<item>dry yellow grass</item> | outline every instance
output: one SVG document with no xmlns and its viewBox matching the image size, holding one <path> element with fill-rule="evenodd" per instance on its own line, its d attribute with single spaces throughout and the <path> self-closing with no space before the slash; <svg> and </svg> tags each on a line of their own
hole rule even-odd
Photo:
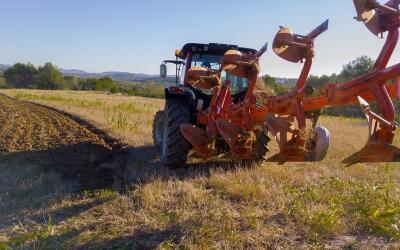
<svg viewBox="0 0 400 250">
<path fill-rule="evenodd" d="M 123 177 L 128 187 L 126 192 L 120 193 L 113 189 L 84 191 L 79 189 L 73 180 L 63 181 L 56 172 L 42 172 L 39 163 L 30 163 L 23 159 L 14 159 L 11 166 L 0 163 L 3 178 L 1 186 L 7 185 L 7 189 L 15 198 L 11 201 L 4 201 L 4 196 L 0 192 L 0 243 L 0 247 L 17 246 L 32 248 L 139 248 L 269 248 L 273 249 L 324 248 L 380 248 L 386 246 L 398 248 L 400 236 L 400 173 L 399 164 L 359 164 L 347 167 L 340 162 L 363 146 L 367 138 L 367 128 L 365 120 L 323 117 L 320 123 L 329 129 L 332 135 L 331 148 L 326 159 L 318 163 L 289 163 L 281 165 L 266 162 L 259 166 L 247 167 L 215 164 L 197 165 L 175 172 L 165 170 L 160 167 L 158 156 L 151 144 L 151 123 L 154 113 L 163 107 L 163 101 L 159 100 L 89 92 L 20 90 L 2 90 L 1 92 L 20 99 L 40 103 L 75 114 L 91 122 L 131 145 L 131 151 Z M 395 143 L 400 146 L 400 133 Z M 271 150 L 276 152 L 276 144 Z"/>
</svg>

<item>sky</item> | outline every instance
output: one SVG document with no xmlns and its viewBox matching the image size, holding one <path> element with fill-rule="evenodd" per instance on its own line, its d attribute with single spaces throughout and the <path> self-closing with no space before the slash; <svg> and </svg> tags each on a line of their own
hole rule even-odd
<svg viewBox="0 0 400 250">
<path fill-rule="evenodd" d="M 119 71 L 150 74 L 158 74 L 160 62 L 165 59 L 174 59 L 174 51 L 189 42 L 207 43 L 212 42 L 233 44 L 258 49 L 266 42 L 272 43 L 274 37 L 280 26 L 290 27 L 295 33 L 304 35 L 329 17 L 330 21 L 330 29 L 315 40 L 316 53 L 311 74 L 316 75 L 339 73 L 343 65 L 361 55 L 366 55 L 376 58 L 384 42 L 369 32 L 363 24 L 352 19 L 356 15 L 352 0 L 336 0 L 332 1 L 312 0 L 288 0 L 284 1 L 270 0 L 218 0 L 184 0 L 139 0 L 39 0 L 35 1 L 23 0 L 0 0 L 1 11 L 0 54 L 0 64 L 12 64 L 16 62 L 30 62 L 36 65 L 42 65 L 47 62 L 51 62 L 61 68 L 70 69 L 80 69 L 90 72 Z M 274 54 L 271 47 L 261 60 L 261 73 L 279 77 L 297 77 L 301 69 L 301 65 L 285 61 Z M 391 62 L 393 64 L 400 61 L 400 52 L 396 50 Z M 169 69 L 169 74 L 173 73 L 173 69 Z"/>
</svg>

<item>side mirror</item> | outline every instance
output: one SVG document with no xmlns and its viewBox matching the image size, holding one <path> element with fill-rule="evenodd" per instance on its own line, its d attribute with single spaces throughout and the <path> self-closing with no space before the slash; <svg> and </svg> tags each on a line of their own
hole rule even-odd
<svg viewBox="0 0 400 250">
<path fill-rule="evenodd" d="M 167 76 L 167 68 L 166 64 L 161 64 L 160 67 L 160 77 L 162 78 L 166 78 Z"/>
</svg>

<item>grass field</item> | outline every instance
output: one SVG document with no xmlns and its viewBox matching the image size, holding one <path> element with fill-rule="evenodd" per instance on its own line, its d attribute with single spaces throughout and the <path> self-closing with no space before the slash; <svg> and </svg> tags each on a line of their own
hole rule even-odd
<svg viewBox="0 0 400 250">
<path fill-rule="evenodd" d="M 63 180 L 57 171 L 49 170 L 43 171 L 39 163 L 28 162 L 24 159 L 15 159 L 13 167 L 0 165 L 6 175 L 1 180 L 8 179 L 7 188 L 11 193 L 0 192 L 0 249 L 16 248 L 56 249 L 114 248 L 133 249 L 152 248 L 171 249 L 248 248 L 293 249 L 304 248 L 359 249 L 388 247 L 400 249 L 400 163 L 347 165 L 340 163 L 348 156 L 360 149 L 367 140 L 367 126 L 365 120 L 329 117 L 323 117 L 320 122 L 330 130 L 332 138 L 330 151 L 324 161 L 317 163 L 288 163 L 281 165 L 269 162 L 246 168 L 238 165 L 196 164 L 175 172 L 162 169 L 157 152 L 151 144 L 151 126 L 154 113 L 164 106 L 163 100 L 88 92 L 23 90 L 1 90 L 0 92 L 18 99 L 46 105 L 81 117 L 129 145 L 129 155 L 123 175 L 125 189 L 112 188 L 96 190 L 84 189 L 73 179 Z M 276 153 L 277 145 L 271 145 L 272 153 Z M 400 145 L 399 132 L 395 144 Z"/>
</svg>

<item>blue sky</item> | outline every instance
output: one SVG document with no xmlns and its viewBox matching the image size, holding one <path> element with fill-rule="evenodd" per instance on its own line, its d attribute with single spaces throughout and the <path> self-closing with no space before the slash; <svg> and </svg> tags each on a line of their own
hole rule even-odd
<svg viewBox="0 0 400 250">
<path fill-rule="evenodd" d="M 167 1 L 145 0 L 141 1 L 125 0 L 80 0 L 39 0 L 35 1 L 21 0 L 0 0 L 1 12 L 1 20 L 0 63 L 30 62 L 37 66 L 49 61 L 63 68 L 75 68 L 93 72 L 109 71 L 113 70 L 152 74 L 157 74 L 160 62 L 164 59 L 172 59 L 174 50 L 189 42 L 214 42 L 229 43 L 258 49 L 266 41 L 271 43 L 280 25 L 291 27 L 297 34 L 305 34 L 326 19 L 330 19 L 330 29 L 316 40 L 316 55 L 311 73 L 318 75 L 339 72 L 343 64 L 363 54 L 376 58 L 384 41 L 373 36 L 364 26 L 353 19 L 355 12 L 352 0 L 336 0 L 332 1 L 312 0 L 295 0 L 277 1 L 267 0 L 241 1 L 237 0 Z M 261 69 L 263 74 L 286 77 L 297 77 L 302 65 L 284 61 L 275 55 L 270 48 L 261 61 Z M 391 63 L 400 62 L 399 51 L 397 50 Z"/>
</svg>

